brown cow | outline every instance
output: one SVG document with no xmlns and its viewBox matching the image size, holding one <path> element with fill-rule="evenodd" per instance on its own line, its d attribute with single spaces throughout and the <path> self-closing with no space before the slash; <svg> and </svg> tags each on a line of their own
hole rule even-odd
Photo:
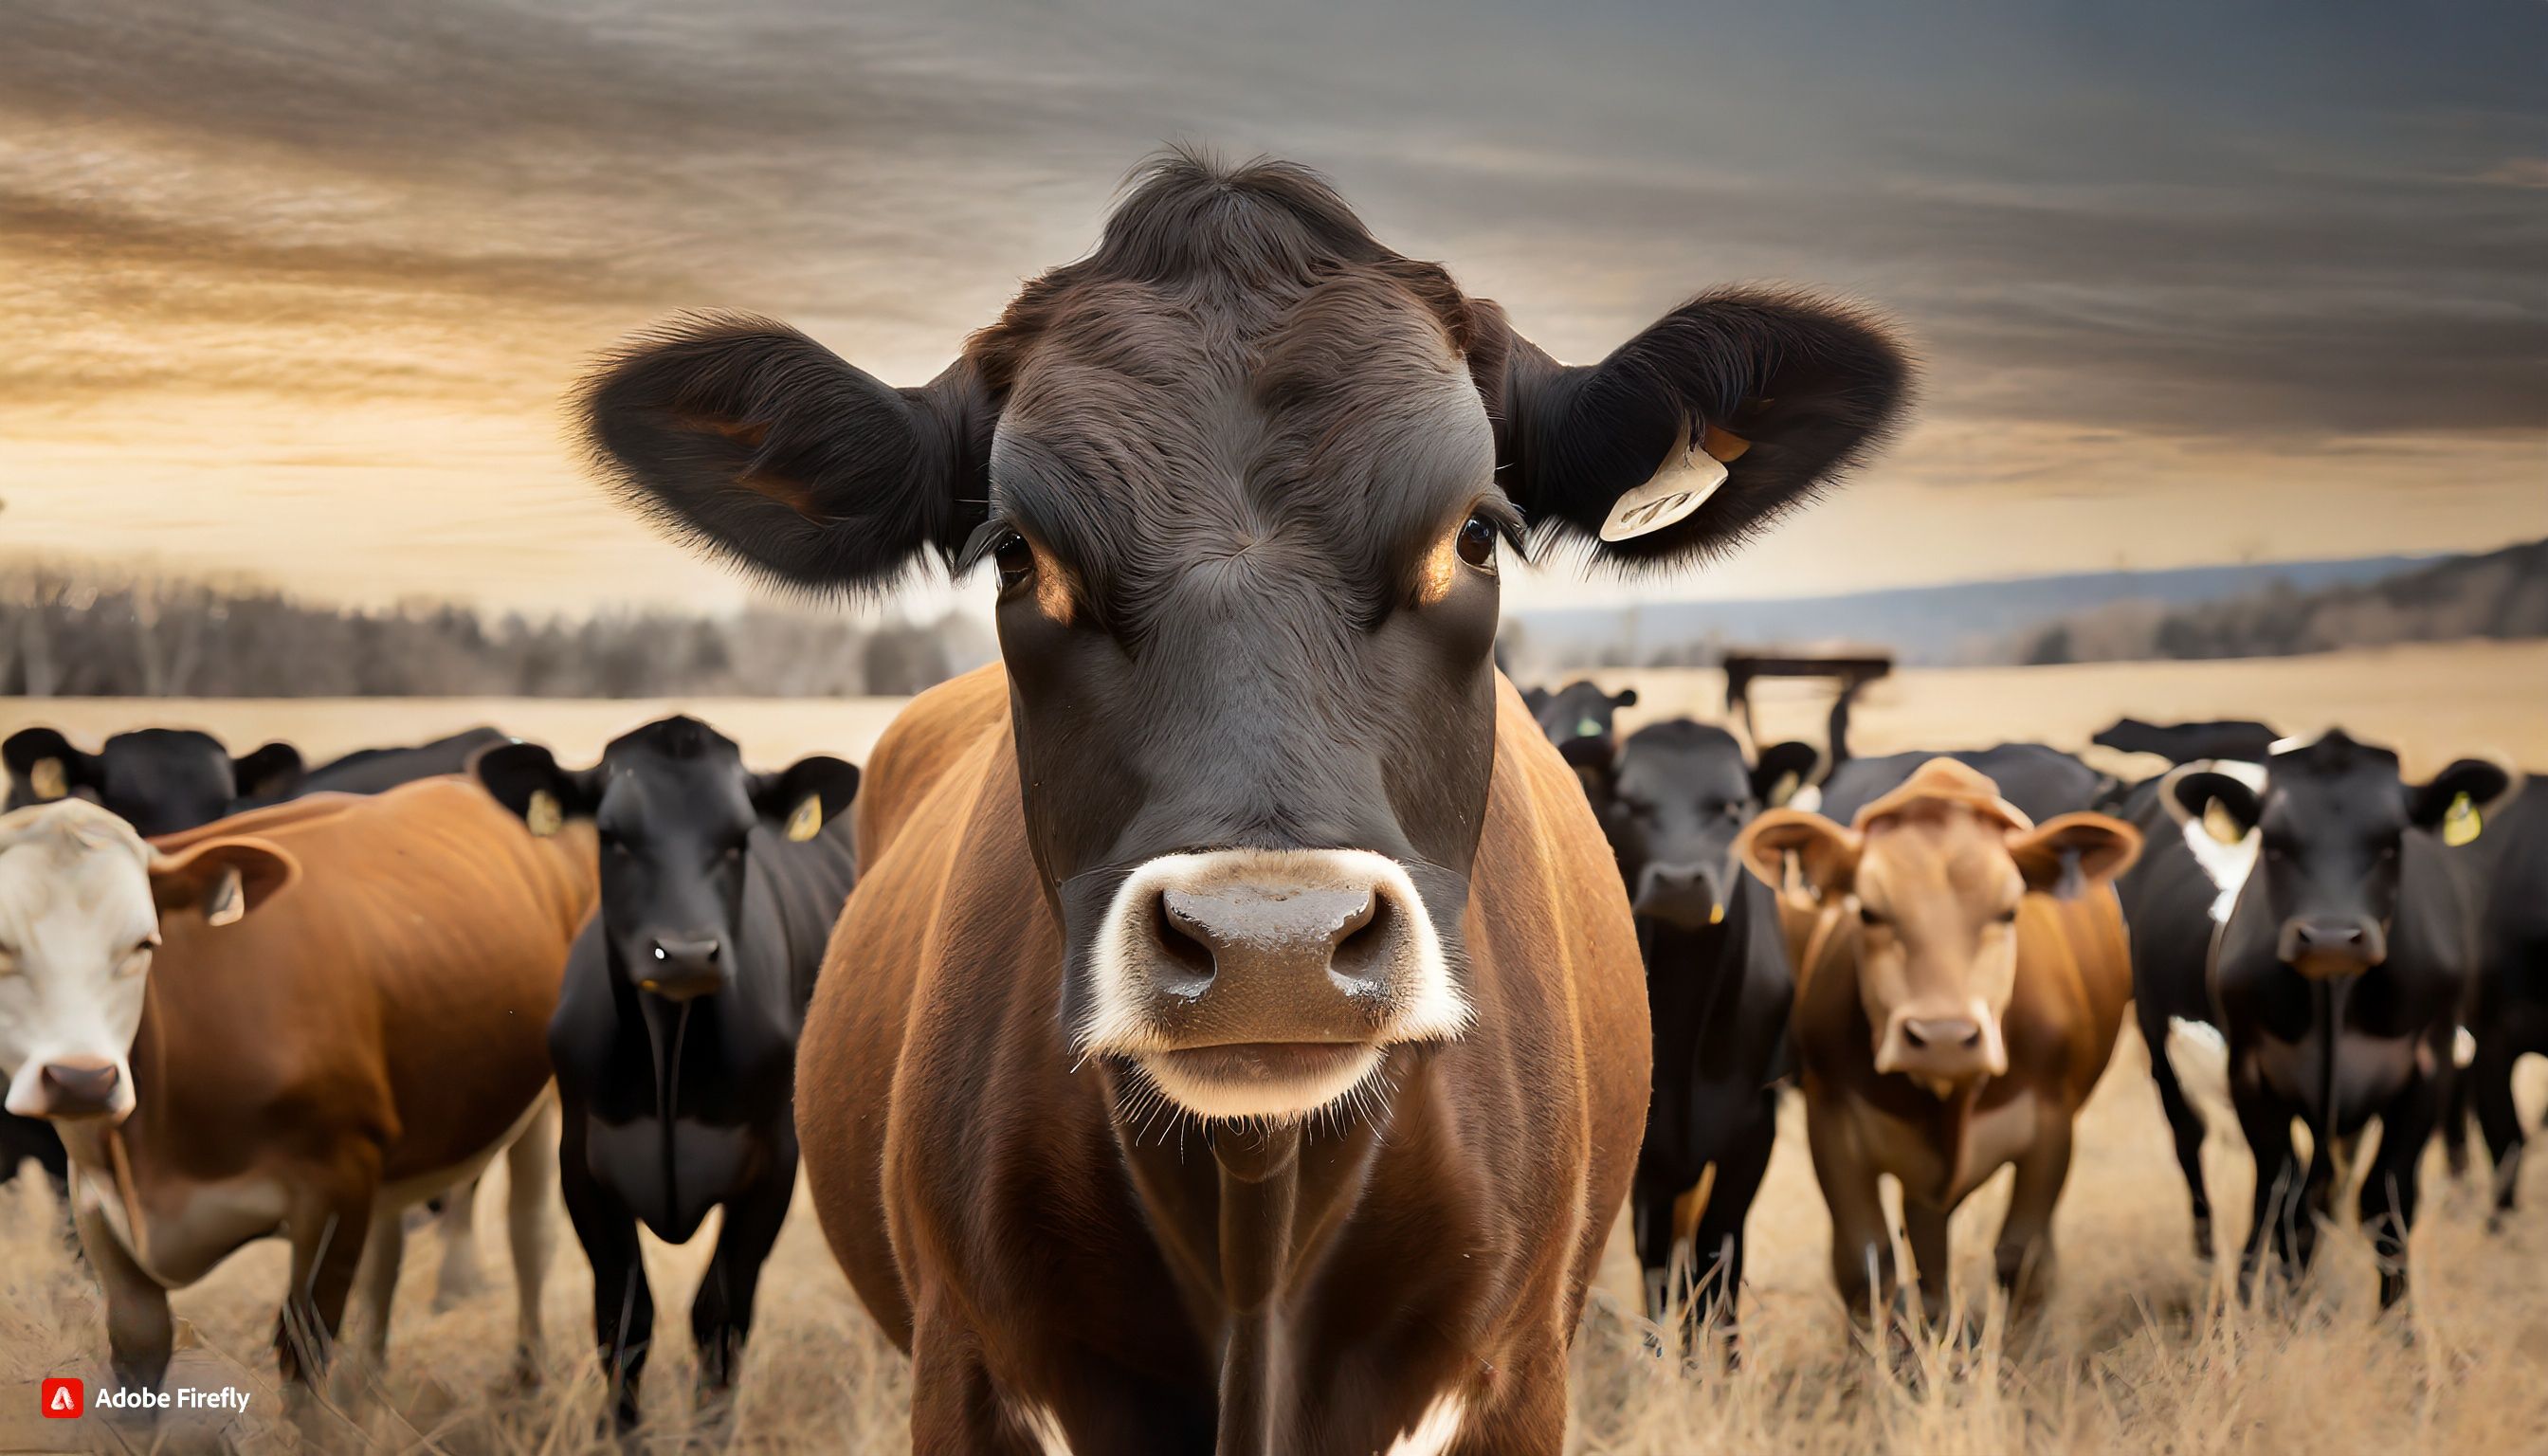
<svg viewBox="0 0 2548 1456">
<path fill-rule="evenodd" d="M 325 1362 L 349 1294 L 360 1283 L 370 1322 L 362 1352 L 376 1362 L 384 1345 L 406 1208 L 472 1178 L 508 1145 L 522 1351 L 535 1350 L 552 1160 L 540 1138 L 522 1136 L 549 1104 L 544 1038 L 567 951 L 594 898 L 594 853 L 589 829 L 541 841 L 473 784 L 431 778 L 373 798 L 323 796 L 242 815 L 150 844 L 107 812 L 72 799 L 0 817 L 0 956 L 16 973 L 0 977 L 0 1061 L 11 1075 L 9 1109 L 53 1120 L 72 1158 L 74 1211 L 83 1246 L 106 1291 L 114 1373 L 125 1385 L 155 1389 L 171 1355 L 169 1290 L 193 1284 L 242 1243 L 279 1232 L 292 1240 L 292 1272 L 277 1337 L 283 1375 L 297 1400 Z"/>
<path fill-rule="evenodd" d="M 869 1309 L 914 1355 L 914 1444 L 927 1451 L 1557 1451 L 1564 1437 L 1567 1342 L 1634 1160 L 1648 1084 L 1641 968 L 1618 876 L 1581 789 L 1492 662 L 1502 550 L 1532 528 L 1649 568 L 1682 564 L 1744 535 L 1858 456 L 1898 406 L 1906 367 L 1883 335 L 1853 316 L 1789 296 L 1719 295 L 1680 309 L 1597 366 L 1559 367 L 1433 267 L 1384 249 L 1323 183 L 1296 167 L 1168 159 L 1130 193 L 1090 257 L 1041 278 L 928 389 L 891 391 L 795 332 L 757 319 L 692 319 L 611 360 L 586 401 L 593 440 L 634 500 L 676 531 L 785 580 L 842 591 L 881 586 L 928 553 L 997 565 L 1003 665 L 920 697 L 875 750 L 858 804 L 863 878 L 836 932 L 799 1046 L 797 1108 L 807 1173 L 824 1228 Z"/>
<path fill-rule="evenodd" d="M 1897 1177 L 1924 1313 L 1938 1319 L 1949 1311 L 1947 1225 L 1958 1204 L 2004 1164 L 2017 1166 L 2013 1198 L 1995 1249 L 1998 1275 L 2023 1310 L 2048 1287 L 2054 1259 L 2049 1223 L 2070 1163 L 2072 1122 L 2108 1061 L 2132 993 L 2124 924 L 2109 882 L 2138 854 L 2138 834 L 2102 814 L 2068 813 L 2038 827 L 2001 798 L 1988 776 L 1941 758 L 1863 810 L 1848 830 L 1817 814 L 1774 809 L 1745 830 L 1736 852 L 1763 879 L 1781 884 L 1789 854 L 1824 907 L 1803 954 L 1794 1019 L 1813 1160 L 1834 1224 L 1832 1269 L 1852 1318 L 1868 1318 L 1895 1294 L 1877 1176 Z"/>
</svg>

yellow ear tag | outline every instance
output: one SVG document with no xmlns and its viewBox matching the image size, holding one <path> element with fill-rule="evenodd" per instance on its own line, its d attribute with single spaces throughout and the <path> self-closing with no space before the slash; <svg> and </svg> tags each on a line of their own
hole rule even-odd
<svg viewBox="0 0 2548 1456">
<path fill-rule="evenodd" d="M 526 825 L 536 837 L 550 837 L 563 827 L 564 817 L 560 803 L 548 790 L 535 790 L 527 806 L 524 816 Z"/>
<path fill-rule="evenodd" d="M 2464 846 L 2477 840 L 2482 832 L 2482 818 L 2468 793 L 2460 793 L 2454 798 L 2446 812 L 2442 825 L 2442 837 L 2446 845 L 2454 847 Z"/>
<path fill-rule="evenodd" d="M 37 762 L 30 771 L 30 784 L 38 799 L 47 801 L 63 798 L 68 792 L 67 777 L 62 762 L 56 758 L 46 758 Z"/>
<path fill-rule="evenodd" d="M 812 839 L 822 827 L 823 817 L 819 795 L 809 795 L 791 814 L 785 827 L 785 838 L 792 842 L 802 842 Z"/>
<path fill-rule="evenodd" d="M 2219 844 L 2233 846 L 2243 841 L 2246 832 L 2217 799 L 2207 804 L 2202 823 L 2205 830 Z"/>
<path fill-rule="evenodd" d="M 1725 917 L 1725 906 L 1720 903 L 1713 903 L 1711 907 L 1708 923 L 1712 926 L 1721 924 Z"/>
</svg>

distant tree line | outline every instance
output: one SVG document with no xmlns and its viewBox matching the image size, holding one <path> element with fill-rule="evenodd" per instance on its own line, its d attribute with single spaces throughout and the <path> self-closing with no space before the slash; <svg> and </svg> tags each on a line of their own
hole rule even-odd
<svg viewBox="0 0 2548 1456">
<path fill-rule="evenodd" d="M 574 618 L 493 614 L 446 602 L 358 609 L 308 603 L 257 584 L 223 584 L 61 564 L 0 562 L 0 694 L 27 696 L 533 696 L 574 697 L 899 695 L 919 690 L 992 657 L 994 649 L 980 626 L 953 616 L 929 623 L 863 623 L 813 612 L 758 607 L 722 617 L 650 609 Z"/>
<path fill-rule="evenodd" d="M 2077 613 L 2010 636 L 2013 660 L 2030 665 L 2076 662 L 2290 656 L 2412 642 L 2548 637 L 2548 540 L 2478 555 L 2455 557 L 2369 583 L 2303 592 L 2279 583 L 2260 592 L 2219 601 L 2172 607 L 2149 601 L 2121 601 Z"/>
</svg>

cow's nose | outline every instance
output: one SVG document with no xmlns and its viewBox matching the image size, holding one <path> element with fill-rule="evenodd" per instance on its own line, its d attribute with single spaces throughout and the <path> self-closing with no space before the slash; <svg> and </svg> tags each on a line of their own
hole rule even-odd
<svg viewBox="0 0 2548 1456">
<path fill-rule="evenodd" d="M 2295 918 L 2284 925 L 2278 949 L 2280 959 L 2312 977 L 2340 976 L 2358 973 L 2385 960 L 2385 940 L 2377 926 L 2358 918 L 2334 917 L 2326 918 Z"/>
<path fill-rule="evenodd" d="M 1932 1020 L 1906 1019 L 1903 1025 L 1905 1039 L 1913 1048 L 1945 1050 L 1977 1050 L 1981 1047 L 1982 1030 L 1978 1021 L 1968 1018 L 1949 1018 Z"/>
<path fill-rule="evenodd" d="M 1632 909 L 1637 913 L 1681 927 L 1691 928 L 1722 922 L 1725 907 L 1716 867 L 1705 864 L 1658 864 L 1648 865 L 1640 877 Z"/>
<path fill-rule="evenodd" d="M 713 936 L 691 939 L 657 937 L 650 942 L 648 962 L 640 969 L 640 988 L 673 1000 L 685 1001 L 717 991 L 722 983 L 721 941 Z"/>
<path fill-rule="evenodd" d="M 101 1116 L 110 1113 L 121 1074 L 114 1063 L 83 1059 L 78 1061 L 50 1062 L 43 1066 L 42 1078 L 47 1100 L 47 1116 L 73 1118 Z"/>
<path fill-rule="evenodd" d="M 1162 948 L 1204 981 L 1304 982 L 1330 973 L 1349 981 L 1369 968 L 1355 942 L 1374 926 L 1381 904 L 1369 887 L 1292 888 L 1238 884 L 1204 890 L 1166 888 L 1158 901 Z"/>
</svg>

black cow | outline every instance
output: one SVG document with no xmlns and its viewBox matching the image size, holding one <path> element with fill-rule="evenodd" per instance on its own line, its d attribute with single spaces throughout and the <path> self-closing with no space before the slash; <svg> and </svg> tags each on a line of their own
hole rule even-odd
<svg viewBox="0 0 2548 1456">
<path fill-rule="evenodd" d="M 1637 704 L 1638 694 L 1632 686 L 1612 695 L 1588 680 L 1579 680 L 1554 691 L 1536 686 L 1524 691 L 1524 701 L 1541 728 L 1586 784 L 1588 793 L 1597 793 L 1599 776 L 1616 755 L 1615 710 Z"/>
<path fill-rule="evenodd" d="M 2495 1217 L 2499 1219 L 2514 1206 L 2518 1167 L 2525 1141 L 2512 1095 L 2512 1067 L 2523 1053 L 2548 1053 L 2548 782 L 2532 774 L 2512 793 L 2467 822 L 2478 836 L 2453 852 L 2478 887 L 2480 900 L 2478 971 L 2468 1023 L 2475 1038 L 2474 1055 L 2456 1087 L 2471 1101 L 2493 1161 Z M 2456 1164 L 2464 1161 L 2464 1119 L 2456 1115 L 2448 1131 Z"/>
<path fill-rule="evenodd" d="M 691 1307 L 701 1408 L 723 1411 L 749 1331 L 758 1280 L 790 1202 L 799 1157 L 792 1109 L 795 1043 L 828 937 L 856 877 L 850 807 L 860 771 L 839 759 L 810 756 L 779 774 L 747 773 L 734 744 L 697 720 L 675 716 L 611 741 L 597 767 L 569 773 L 541 745 L 511 744 L 483 753 L 474 770 L 492 793 L 539 832 L 553 832 L 566 817 L 591 817 L 599 832 L 601 910 L 575 943 L 548 1039 L 564 1115 L 560 1158 L 564 1201 L 592 1267 L 596 1331 L 619 1431 L 634 1427 L 654 1313 L 635 1228 L 639 1222 L 671 1243 L 688 1240 L 713 1206 L 727 1209 L 716 1250 Z"/>
<path fill-rule="evenodd" d="M 465 773 L 475 756 L 495 746 L 512 741 L 508 735 L 493 727 L 481 726 L 413 747 L 362 749 L 307 772 L 300 786 L 301 793 L 333 792 L 373 794 L 424 777 Z"/>
<path fill-rule="evenodd" d="M 2112 795 L 2116 781 L 2063 753 L 2041 744 L 2012 743 L 1986 749 L 1946 753 L 1915 751 L 1874 758 L 1851 758 L 1833 768 L 1820 786 L 1819 812 L 1847 826 L 1861 809 L 1906 782 L 1921 764 L 1938 757 L 1949 757 L 1991 777 L 2003 797 L 2039 824 L 2066 813 L 2096 809 Z"/>
<path fill-rule="evenodd" d="M 2208 1260 L 2215 1254 L 2214 1216 L 2200 1156 L 2208 1129 L 2176 1066 L 2172 1025 L 2180 1021 L 2218 1027 L 2208 975 L 2211 941 L 2229 895 L 2223 883 L 2240 877 L 2253 849 L 2221 845 L 2196 824 L 2190 840 L 2184 814 L 2161 798 L 2165 778 L 2150 778 L 2131 787 L 2115 812 L 2142 833 L 2142 854 L 2116 884 L 2130 934 L 2136 1013 L 2181 1169 L 2188 1186 L 2196 1254 Z M 2262 770 L 2244 765 L 2225 772 L 2262 783 Z"/>
<path fill-rule="evenodd" d="M 1645 964 L 1653 1033 L 1653 1096 L 1630 1198 L 1637 1247 L 1654 1318 L 1680 1300 L 1701 1328 L 1713 1318 L 1731 1339 L 1743 1270 L 1745 1222 L 1770 1157 L 1775 1130 L 1775 1087 L 1788 1073 L 1787 1023 L 1794 990 L 1774 892 L 1731 858 L 1733 839 L 1784 782 L 1812 770 L 1814 751 L 1802 744 L 1779 744 L 1751 766 L 1735 739 L 1720 728 L 1675 719 L 1647 727 L 1628 739 L 1596 807 L 1628 887 Z M 1687 1240 L 1694 1255 L 1679 1288 L 1668 1283 L 1676 1246 Z"/>
<path fill-rule="evenodd" d="M 2126 716 L 2091 738 L 2093 744 L 2123 752 L 2153 754 L 2179 766 L 2211 759 L 2261 763 L 2282 735 L 2266 724 L 2245 720 L 2221 720 L 2160 725 Z"/>
<path fill-rule="evenodd" d="M 2195 768 L 2176 771 L 2160 791 L 2179 816 L 2199 815 L 2216 802 L 2235 826 L 2260 830 L 2260 851 L 2213 946 L 2210 974 L 2229 1049 L 2230 1094 L 2259 1172 L 2241 1278 L 2253 1276 L 2270 1241 L 2288 1275 L 2305 1271 L 2316 1249 L 2317 1221 L 2335 1195 L 2335 1153 L 2376 1117 L 2383 1132 L 2360 1198 L 2359 1217 L 2380 1260 L 2382 1308 L 2395 1305 L 2408 1289 L 2407 1238 L 2416 1212 L 2420 1153 L 2439 1117 L 2450 1074 L 2452 1044 L 2476 955 L 2466 887 L 2434 831 L 2461 793 L 2486 806 L 2507 790 L 2512 777 L 2497 766 L 2463 759 L 2423 785 L 2404 784 L 2395 753 L 2354 741 L 2338 730 L 2312 744 L 2270 755 L 2262 794 L 2235 776 Z M 2314 1147 L 2306 1172 L 2297 1165 L 2289 1127 L 2296 1116 L 2306 1121 Z"/>
<path fill-rule="evenodd" d="M 95 755 L 80 751 L 55 729 L 32 726 L 10 736 L 0 747 L 9 779 L 8 810 L 68 795 L 86 798 L 125 819 L 145 837 L 175 833 L 223 818 L 243 800 L 268 801 L 299 793 L 305 768 L 300 753 L 287 743 L 270 743 L 243 757 L 233 757 L 218 739 L 196 730 L 148 728 L 112 735 Z"/>
</svg>

